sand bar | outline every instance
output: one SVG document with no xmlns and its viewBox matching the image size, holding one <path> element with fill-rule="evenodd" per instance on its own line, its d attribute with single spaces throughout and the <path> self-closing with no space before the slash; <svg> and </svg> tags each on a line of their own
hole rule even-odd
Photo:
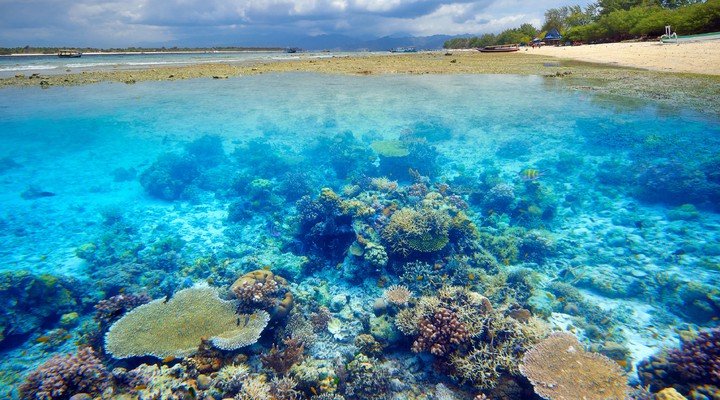
<svg viewBox="0 0 720 400">
<path fill-rule="evenodd" d="M 674 45 L 662 45 L 656 43 L 623 43 L 556 48 L 524 49 L 516 53 L 490 54 L 473 51 L 426 52 L 390 55 L 331 56 L 320 58 L 311 54 L 302 54 L 294 61 L 260 62 L 252 65 L 204 64 L 150 68 L 131 70 L 100 71 L 51 75 L 21 75 L 11 78 L 0 79 L 0 87 L 37 86 L 48 89 L 57 86 L 87 85 L 102 82 L 118 82 L 132 84 L 143 81 L 159 81 L 204 78 L 223 79 L 230 77 L 268 73 L 303 72 L 360 75 L 387 74 L 512 74 L 544 76 L 562 83 L 570 88 L 650 100 L 675 108 L 680 104 L 720 118 L 720 76 L 717 57 L 720 42 L 708 42 Z"/>
</svg>

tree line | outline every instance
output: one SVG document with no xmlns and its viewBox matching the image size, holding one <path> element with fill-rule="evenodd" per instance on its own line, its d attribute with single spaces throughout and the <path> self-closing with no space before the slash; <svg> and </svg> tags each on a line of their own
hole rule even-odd
<svg viewBox="0 0 720 400">
<path fill-rule="evenodd" d="M 541 28 L 537 29 L 530 24 L 524 24 L 517 28 L 509 29 L 497 35 L 491 33 L 468 38 L 455 38 L 444 43 L 444 48 L 471 48 L 502 44 L 517 43 L 529 44 L 536 37 L 542 38 L 551 28 L 560 32 L 565 42 L 577 42 L 592 43 L 620 41 L 635 38 L 655 38 L 665 33 L 665 26 L 670 25 L 674 31 L 681 35 L 720 31 L 720 0 L 600 0 L 583 8 L 579 5 L 554 8 L 545 11 L 545 22 Z"/>
</svg>

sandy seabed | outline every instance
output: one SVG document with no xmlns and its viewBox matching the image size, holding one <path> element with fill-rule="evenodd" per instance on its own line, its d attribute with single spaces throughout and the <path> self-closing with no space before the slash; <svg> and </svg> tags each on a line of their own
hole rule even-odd
<svg viewBox="0 0 720 400">
<path fill-rule="evenodd" d="M 561 80 L 572 88 L 648 99 L 673 107 L 682 106 L 696 109 L 720 117 L 720 41 L 673 44 L 654 42 L 619 43 L 560 47 L 524 48 L 514 53 L 492 54 L 478 52 L 473 50 L 428 52 L 390 55 L 369 55 L 359 52 L 357 56 L 341 56 L 318 58 L 313 54 L 299 53 L 298 59 L 291 61 L 267 62 L 244 66 L 221 64 L 205 64 L 132 70 L 99 71 L 53 75 L 20 75 L 10 78 L 0 79 L 0 87 L 27 86 L 43 87 L 84 85 L 107 81 L 131 84 L 142 81 L 175 80 L 201 78 L 223 79 L 237 76 L 284 72 L 305 72 L 360 75 L 383 74 L 504 74 L 539 75 Z"/>
</svg>

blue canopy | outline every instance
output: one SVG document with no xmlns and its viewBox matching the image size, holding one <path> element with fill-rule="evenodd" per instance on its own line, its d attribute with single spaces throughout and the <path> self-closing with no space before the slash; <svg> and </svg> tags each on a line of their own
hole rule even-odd
<svg viewBox="0 0 720 400">
<path fill-rule="evenodd" d="M 562 35 L 554 28 L 553 28 L 548 31 L 548 32 L 543 39 L 544 40 L 560 40 L 562 39 Z"/>
</svg>

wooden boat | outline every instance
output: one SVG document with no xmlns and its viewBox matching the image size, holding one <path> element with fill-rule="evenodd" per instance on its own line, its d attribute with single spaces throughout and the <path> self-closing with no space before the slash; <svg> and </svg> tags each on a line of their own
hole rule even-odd
<svg viewBox="0 0 720 400">
<path fill-rule="evenodd" d="M 82 53 L 78 51 L 72 50 L 63 49 L 58 52 L 57 56 L 63 58 L 78 58 L 82 56 Z"/>
<path fill-rule="evenodd" d="M 510 45 L 502 45 L 488 46 L 477 49 L 481 52 L 486 53 L 499 53 L 514 52 L 519 50 L 519 46 L 516 44 L 512 44 Z"/>
<path fill-rule="evenodd" d="M 678 35 L 674 32 L 670 34 L 666 34 L 661 36 L 661 42 L 665 44 L 675 44 L 679 43 L 692 42 L 712 40 L 720 40 L 720 32 L 716 32 L 700 34 L 690 35 Z"/>
</svg>

